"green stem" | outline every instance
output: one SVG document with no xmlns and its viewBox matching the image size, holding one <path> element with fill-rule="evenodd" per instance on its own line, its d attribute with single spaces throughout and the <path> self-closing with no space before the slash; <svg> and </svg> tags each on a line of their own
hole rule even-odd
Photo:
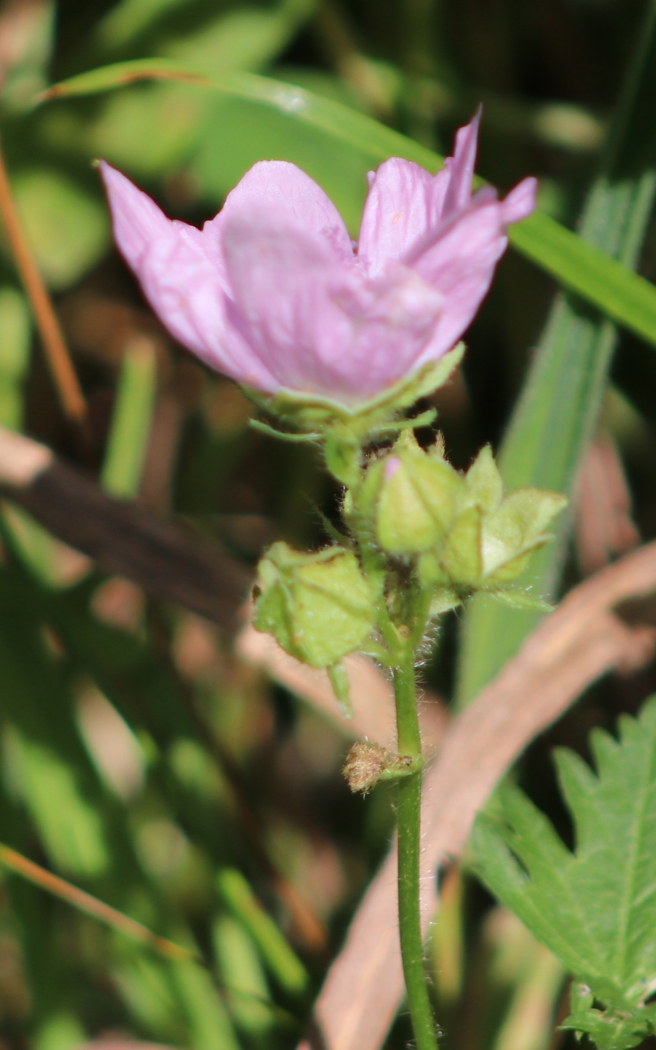
<svg viewBox="0 0 656 1050">
<path fill-rule="evenodd" d="M 436 1026 L 431 1007 L 424 968 L 419 896 L 420 823 L 422 774 L 420 770 L 400 780 L 398 786 L 398 905 L 402 961 L 408 1001 L 416 1043 L 418 1050 L 437 1050 Z M 420 756 L 421 748 L 415 689 L 414 652 L 408 645 L 402 662 L 396 669 L 394 674 L 399 754 L 414 757 Z"/>
</svg>

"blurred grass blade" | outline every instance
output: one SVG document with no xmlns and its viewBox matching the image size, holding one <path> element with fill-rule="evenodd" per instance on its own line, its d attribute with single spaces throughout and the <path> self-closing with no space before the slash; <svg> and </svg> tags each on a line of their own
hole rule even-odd
<svg viewBox="0 0 656 1050">
<path fill-rule="evenodd" d="M 213 984 L 210 974 L 193 961 L 180 961 L 171 966 L 173 978 L 186 1015 L 190 1031 L 192 1050 L 240 1050 L 240 1046 L 222 998 Z"/>
<path fill-rule="evenodd" d="M 405 157 L 435 171 L 443 161 L 437 154 L 374 120 L 339 103 L 278 81 L 235 71 L 218 72 L 209 80 L 178 64 L 155 59 L 147 59 L 116 64 L 81 74 L 53 86 L 40 96 L 41 100 L 87 95 L 116 88 L 141 79 L 173 79 L 193 81 L 231 96 L 255 102 L 282 112 L 293 120 L 314 128 L 334 140 L 334 146 L 342 152 L 352 149 L 361 157 L 363 195 L 366 171 L 392 155 Z M 510 240 L 513 246 L 571 290 L 584 297 L 616 321 L 656 345 L 656 288 L 604 252 L 589 238 L 587 243 L 544 214 L 536 214 L 510 230 Z M 349 210 L 348 221 L 360 211 L 361 201 Z"/>
<path fill-rule="evenodd" d="M 0 863 L 22 877 L 125 935 L 149 945 L 168 958 L 181 959 L 194 959 L 194 953 L 164 938 L 158 936 L 141 924 L 43 868 L 9 847 L 0 843 Z"/>
<path fill-rule="evenodd" d="M 654 344 L 656 298 L 654 285 L 600 250 L 601 245 L 585 239 L 582 227 L 578 237 L 542 212 L 536 212 L 526 220 L 509 229 L 509 239 L 513 247 L 554 277 L 571 292 L 577 293 L 599 308 L 611 319 L 625 326 L 648 341 Z"/>
<path fill-rule="evenodd" d="M 103 486 L 107 492 L 116 497 L 135 497 L 138 491 L 149 441 L 157 379 L 155 350 L 150 340 L 143 338 L 136 341 L 127 348 L 123 358 L 116 399 L 101 478 Z"/>
<path fill-rule="evenodd" d="M 606 385 L 608 371 L 617 336 L 615 326 L 571 295 L 556 300 L 501 448 L 500 462 L 505 482 L 511 488 L 530 485 L 571 493 L 576 472 L 595 424 Z M 589 194 L 580 223 L 580 244 L 590 243 L 628 267 L 636 265 L 652 211 L 656 187 L 656 125 L 651 117 L 656 90 L 656 0 L 652 0 L 643 34 L 614 120 L 602 169 Z M 537 622 L 539 614 L 492 607 L 489 599 L 476 598 L 466 613 L 458 676 L 458 702 L 467 702 L 496 675 Z M 555 595 L 572 513 L 560 525 L 557 543 L 545 548 L 535 559 L 523 583 L 534 586 L 536 594 L 551 598 Z"/>
<path fill-rule="evenodd" d="M 223 868 L 217 876 L 217 884 L 223 899 L 250 934 L 272 974 L 284 990 L 292 994 L 302 993 L 308 985 L 308 975 L 305 969 L 269 915 L 265 912 L 253 893 L 248 883 L 236 869 Z"/>
</svg>

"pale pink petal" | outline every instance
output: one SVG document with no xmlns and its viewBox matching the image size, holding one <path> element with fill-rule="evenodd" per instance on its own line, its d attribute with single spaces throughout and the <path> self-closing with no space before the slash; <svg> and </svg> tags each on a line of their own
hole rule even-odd
<svg viewBox="0 0 656 1050">
<path fill-rule="evenodd" d="M 401 259 L 411 247 L 437 228 L 446 216 L 467 206 L 470 201 L 480 115 L 480 109 L 471 123 L 457 131 L 454 157 L 446 159 L 443 169 L 434 176 L 417 164 L 398 158 L 392 158 L 381 165 L 376 173 L 371 173 L 369 192 L 365 204 L 358 245 L 358 254 L 372 276 L 381 273 L 388 259 Z"/>
<path fill-rule="evenodd" d="M 538 184 L 536 178 L 530 177 L 525 179 L 510 191 L 502 204 L 502 217 L 505 225 L 509 225 L 528 217 L 535 209 Z"/>
<path fill-rule="evenodd" d="M 269 220 L 289 226 L 295 226 L 309 233 L 319 234 L 331 244 L 340 256 L 351 259 L 353 255 L 352 242 L 342 218 L 330 199 L 316 182 L 294 164 L 281 161 L 263 161 L 255 164 L 228 195 L 221 211 L 211 222 L 205 224 L 204 231 L 211 236 L 216 232 L 220 237 L 223 224 L 233 217 L 249 216 L 256 207 L 260 213 L 268 212 Z"/>
<path fill-rule="evenodd" d="M 118 247 L 128 263 L 135 268 L 148 245 L 159 237 L 169 235 L 172 223 L 150 197 L 139 189 L 124 175 L 104 161 L 100 161 L 99 166 L 107 194 L 112 216 L 114 236 Z"/>
<path fill-rule="evenodd" d="M 418 273 L 443 295 L 445 305 L 428 346 L 422 354 L 421 363 L 438 358 L 448 351 L 461 337 L 470 324 L 490 286 L 496 264 L 508 244 L 502 217 L 502 205 L 486 194 L 478 197 L 469 209 L 452 220 L 433 244 L 416 257 L 411 264 Z"/>
<path fill-rule="evenodd" d="M 442 217 L 446 218 L 453 213 L 465 208 L 470 202 L 472 194 L 472 183 L 477 153 L 478 135 L 482 110 L 480 107 L 471 122 L 458 130 L 453 158 L 448 158 L 445 164 L 449 174 L 449 182 L 444 201 L 442 213 Z"/>
<path fill-rule="evenodd" d="M 240 382 L 274 393 L 278 386 L 265 365 L 244 342 L 240 342 L 230 333 L 226 313 L 227 302 L 224 277 L 206 255 L 203 234 L 195 228 L 176 223 L 175 236 L 160 239 L 152 243 L 142 259 L 139 274 L 143 290 L 151 305 L 173 336 L 209 366 Z"/>
<path fill-rule="evenodd" d="M 434 179 L 429 172 L 414 163 L 398 158 L 391 158 L 380 166 L 372 179 L 363 214 L 358 244 L 358 255 L 367 266 L 370 274 L 381 272 L 388 259 L 400 259 L 417 239 L 426 235 L 432 226 L 439 222 L 439 210 L 436 215 L 431 190 Z"/>
<path fill-rule="evenodd" d="M 233 295 L 231 318 L 234 328 L 268 366 L 276 381 L 287 388 L 334 397 L 346 402 L 358 401 L 390 384 L 406 372 L 427 341 L 442 303 L 441 297 L 404 266 L 385 282 L 367 282 L 351 268 L 346 269 L 322 240 L 293 228 L 268 225 L 268 213 L 254 213 L 249 218 L 235 217 L 224 228 L 224 245 L 227 268 Z"/>
<path fill-rule="evenodd" d="M 277 387 L 263 363 L 244 345 L 238 354 L 234 339 L 229 350 L 226 344 L 225 296 L 227 288 L 222 253 L 216 239 L 185 223 L 169 220 L 153 201 L 116 170 L 103 163 L 101 168 L 111 208 L 117 245 L 136 275 L 151 306 L 176 340 L 191 350 L 210 366 L 236 379 L 272 391 Z"/>
</svg>

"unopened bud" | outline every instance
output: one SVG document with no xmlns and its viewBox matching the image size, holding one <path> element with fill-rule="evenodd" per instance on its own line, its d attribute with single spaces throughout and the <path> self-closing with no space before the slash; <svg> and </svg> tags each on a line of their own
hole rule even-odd
<svg viewBox="0 0 656 1050">
<path fill-rule="evenodd" d="M 412 438 L 406 435 L 397 443 L 392 454 L 385 462 L 377 511 L 377 538 L 382 547 L 392 553 L 418 553 L 429 550 L 441 541 L 454 516 L 463 487 L 463 480 L 440 454 L 430 455 L 423 451 Z"/>
</svg>

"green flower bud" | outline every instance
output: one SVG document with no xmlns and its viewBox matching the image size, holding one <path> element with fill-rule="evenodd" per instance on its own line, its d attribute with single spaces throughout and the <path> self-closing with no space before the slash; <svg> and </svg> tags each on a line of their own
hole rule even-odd
<svg viewBox="0 0 656 1050">
<path fill-rule="evenodd" d="M 439 451 L 429 454 L 423 451 L 410 435 L 404 435 L 397 443 L 392 454 L 384 461 L 377 512 L 376 532 L 381 547 L 392 553 L 412 554 L 430 550 L 442 540 L 455 514 L 464 483 L 459 474 L 448 464 Z"/>
<path fill-rule="evenodd" d="M 560 494 L 536 489 L 520 489 L 504 498 L 502 480 L 490 449 L 487 445 L 480 453 L 464 478 L 456 512 L 440 543 L 420 556 L 417 565 L 420 584 L 434 591 L 436 610 L 446 608 L 456 594 L 462 597 L 482 589 L 498 595 L 501 600 L 523 607 L 547 608 L 540 600 L 523 592 L 509 591 L 507 584 L 518 577 L 525 569 L 533 552 L 550 540 L 551 536 L 545 530 L 567 502 Z"/>
<path fill-rule="evenodd" d="M 253 623 L 257 629 L 272 634 L 287 652 L 301 661 L 320 668 L 332 667 L 344 656 L 358 648 L 372 631 L 376 620 L 376 609 L 368 586 L 352 553 L 340 547 L 333 547 L 311 554 L 296 552 L 282 541 L 273 545 L 259 564 L 260 583 L 256 589 L 256 609 Z"/>
<path fill-rule="evenodd" d="M 506 497 L 495 512 L 485 517 L 482 532 L 482 556 L 486 583 L 505 583 L 518 577 L 525 569 L 532 553 L 551 539 L 550 534 L 545 531 L 553 519 L 567 505 L 567 499 L 560 494 L 527 487 L 516 491 Z"/>
<path fill-rule="evenodd" d="M 481 538 L 483 518 L 483 512 L 479 506 L 473 505 L 466 508 L 456 517 L 446 539 L 442 553 L 441 562 L 448 577 L 453 584 L 475 587 L 480 584 L 484 568 Z"/>
<path fill-rule="evenodd" d="M 482 449 L 467 473 L 465 479 L 465 494 L 461 503 L 461 507 L 476 505 L 486 512 L 493 512 L 499 507 L 503 496 L 503 484 L 501 476 L 493 457 L 491 448 L 488 444 Z"/>
</svg>

